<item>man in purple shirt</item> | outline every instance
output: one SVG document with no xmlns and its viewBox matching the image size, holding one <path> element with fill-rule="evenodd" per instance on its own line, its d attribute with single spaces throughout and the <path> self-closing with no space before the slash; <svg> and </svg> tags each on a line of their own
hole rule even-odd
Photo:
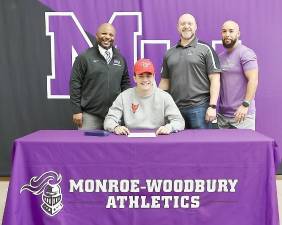
<svg viewBox="0 0 282 225">
<path fill-rule="evenodd" d="M 223 24 L 221 33 L 222 35 L 222 43 L 226 50 L 219 55 L 219 58 L 222 69 L 221 80 L 221 86 L 218 116 L 218 124 L 220 128 L 232 128 L 251 129 L 255 130 L 255 101 L 254 99 L 258 83 L 258 67 L 256 55 L 253 50 L 241 44 L 238 40 L 240 36 L 240 32 L 239 25 L 233 21 L 227 21 Z"/>
</svg>

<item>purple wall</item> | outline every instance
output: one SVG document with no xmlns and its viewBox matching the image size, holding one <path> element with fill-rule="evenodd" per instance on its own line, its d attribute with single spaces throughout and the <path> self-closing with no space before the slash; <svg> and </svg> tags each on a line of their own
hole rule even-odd
<svg viewBox="0 0 282 225">
<path fill-rule="evenodd" d="M 123 12 L 128 15 L 117 16 L 113 22 L 117 29 L 117 39 L 116 43 L 127 60 L 131 75 L 134 62 L 134 55 L 139 59 L 142 55 L 153 60 L 157 68 L 157 77 L 159 81 L 159 72 L 162 59 L 167 47 L 173 46 L 178 39 L 176 25 L 179 15 L 188 12 L 194 15 L 198 22 L 198 37 L 202 40 L 212 44 L 212 40 L 220 40 L 220 29 L 223 22 L 228 19 L 236 20 L 240 25 L 242 43 L 250 47 L 257 53 L 259 64 L 259 86 L 256 97 L 257 113 L 257 131 L 261 132 L 276 139 L 278 144 L 282 145 L 282 119 L 280 115 L 282 108 L 282 92 L 280 86 L 282 79 L 279 68 L 281 47 L 279 45 L 282 40 L 282 2 L 278 0 L 261 1 L 253 0 L 239 0 L 235 1 L 217 0 L 105 0 L 85 0 L 81 1 L 67 0 L 41 0 L 40 2 L 58 14 L 47 16 L 45 21 L 49 20 L 49 31 L 54 32 L 55 60 L 54 72 L 56 79 L 50 82 L 49 98 L 67 98 L 68 92 L 67 84 L 71 67 L 71 45 L 78 53 L 83 51 L 88 46 L 72 16 L 60 16 L 61 12 L 72 12 L 85 32 L 94 36 L 98 25 L 110 20 L 114 12 Z M 144 43 L 144 51 L 140 51 Z M 138 32 L 134 37 L 134 32 Z"/>
</svg>

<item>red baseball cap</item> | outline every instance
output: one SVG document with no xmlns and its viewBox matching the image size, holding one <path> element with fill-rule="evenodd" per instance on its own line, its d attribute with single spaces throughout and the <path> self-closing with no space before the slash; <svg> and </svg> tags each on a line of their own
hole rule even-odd
<svg viewBox="0 0 282 225">
<path fill-rule="evenodd" d="M 152 62 L 148 59 L 140 59 L 135 63 L 134 68 L 134 73 L 138 75 L 143 73 L 147 73 L 154 74 L 154 66 Z"/>
</svg>

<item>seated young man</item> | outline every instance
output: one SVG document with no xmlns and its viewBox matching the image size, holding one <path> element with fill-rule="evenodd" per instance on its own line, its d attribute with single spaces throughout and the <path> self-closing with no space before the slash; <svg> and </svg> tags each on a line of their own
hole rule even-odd
<svg viewBox="0 0 282 225">
<path fill-rule="evenodd" d="M 154 66 L 149 59 L 139 59 L 134 66 L 134 80 L 137 85 L 133 88 L 127 89 L 120 94 L 113 103 L 109 110 L 104 122 L 104 129 L 119 134 L 127 135 L 130 133 L 130 129 L 156 129 L 156 134 L 170 134 L 171 132 L 175 132 L 183 130 L 185 126 L 185 123 L 180 112 L 172 98 L 168 93 L 156 87 L 155 82 Z M 124 126 L 120 125 L 122 120 L 124 122 Z"/>
</svg>

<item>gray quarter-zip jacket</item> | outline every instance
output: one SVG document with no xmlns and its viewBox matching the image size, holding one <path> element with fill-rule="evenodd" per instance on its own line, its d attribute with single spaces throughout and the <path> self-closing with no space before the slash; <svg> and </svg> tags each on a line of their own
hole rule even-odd
<svg viewBox="0 0 282 225">
<path fill-rule="evenodd" d="M 130 81 L 126 62 L 123 56 L 121 56 L 117 49 L 113 48 L 113 56 L 111 62 L 108 64 L 103 56 L 99 52 L 97 43 L 95 46 L 86 50 L 87 51 L 77 57 L 73 65 L 70 82 L 70 100 L 73 113 L 87 112 L 88 113 L 100 117 L 104 119 L 110 107 L 117 96 L 124 90 L 130 87 Z"/>
</svg>

